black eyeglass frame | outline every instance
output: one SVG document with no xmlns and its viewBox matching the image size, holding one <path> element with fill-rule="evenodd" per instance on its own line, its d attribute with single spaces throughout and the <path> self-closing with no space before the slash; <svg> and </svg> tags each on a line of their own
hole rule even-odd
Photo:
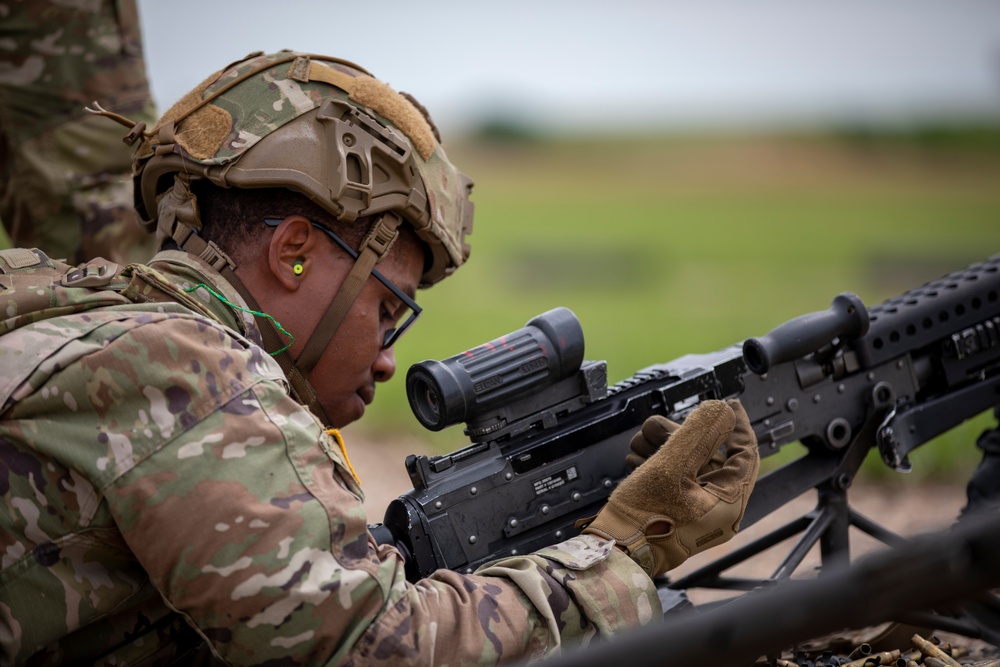
<svg viewBox="0 0 1000 667">
<path fill-rule="evenodd" d="M 423 311 L 422 307 L 375 268 L 370 273 L 407 306 L 411 312 L 410 316 L 399 326 L 386 330 L 382 345 L 383 350 L 391 348 L 402 335 L 407 330 L 413 325 Z M 329 228 L 310 220 L 311 225 L 324 233 L 356 261 L 359 253 L 352 248 L 342 239 Z M 276 227 L 285 219 L 273 218 L 264 218 L 265 224 L 270 227 Z"/>
</svg>

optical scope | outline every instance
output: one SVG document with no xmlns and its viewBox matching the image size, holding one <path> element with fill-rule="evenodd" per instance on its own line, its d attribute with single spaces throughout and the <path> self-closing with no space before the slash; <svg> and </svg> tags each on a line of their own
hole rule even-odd
<svg viewBox="0 0 1000 667">
<path fill-rule="evenodd" d="M 579 371 L 584 358 L 584 337 L 582 328 L 575 314 L 563 306 L 546 312 L 532 319 L 522 328 L 444 360 L 427 360 L 411 366 L 406 376 L 406 391 L 411 408 L 418 421 L 429 430 L 437 431 L 454 424 L 465 422 L 478 434 L 486 434 L 491 426 L 483 423 L 478 430 L 471 427 L 481 419 L 488 419 L 492 409 L 526 398 Z"/>
</svg>

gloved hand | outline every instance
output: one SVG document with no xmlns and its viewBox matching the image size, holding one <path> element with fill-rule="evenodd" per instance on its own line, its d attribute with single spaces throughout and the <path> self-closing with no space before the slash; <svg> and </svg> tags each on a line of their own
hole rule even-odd
<svg viewBox="0 0 1000 667">
<path fill-rule="evenodd" d="M 630 442 L 630 452 L 626 457 L 627 468 L 632 472 L 663 446 L 674 432 L 680 428 L 680 424 L 660 415 L 655 415 L 646 419 L 641 428 L 632 438 Z"/>
<path fill-rule="evenodd" d="M 581 532 L 607 539 L 614 539 L 651 577 L 660 575 L 684 562 L 688 557 L 729 540 L 737 531 L 758 473 L 759 459 L 756 440 L 745 411 L 738 401 L 709 400 L 699 405 L 680 426 L 661 418 L 650 418 L 632 442 L 649 455 L 612 493 L 606 505 Z M 664 442 L 657 448 L 657 440 Z"/>
<path fill-rule="evenodd" d="M 680 428 L 680 424 L 660 415 L 653 415 L 645 421 L 640 431 L 635 434 L 630 442 L 631 453 L 626 456 L 626 463 L 630 472 L 634 470 L 663 446 L 673 432 Z M 698 473 L 705 473 L 722 467 L 726 458 L 725 448 L 720 447 L 715 450 L 710 461 Z"/>
</svg>

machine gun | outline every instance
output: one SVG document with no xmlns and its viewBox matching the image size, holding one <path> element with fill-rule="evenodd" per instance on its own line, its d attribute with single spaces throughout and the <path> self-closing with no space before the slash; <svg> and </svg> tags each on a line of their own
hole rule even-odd
<svg viewBox="0 0 1000 667">
<path fill-rule="evenodd" d="M 471 444 L 445 456 L 410 456 L 405 463 L 414 488 L 389 504 L 383 523 L 371 528 L 379 542 L 395 544 L 407 558 L 407 577 L 413 581 L 441 568 L 467 572 L 494 558 L 537 550 L 576 534 L 575 521 L 596 513 L 628 471 L 625 462 L 630 439 L 646 418 L 657 413 L 679 422 L 703 400 L 738 398 L 748 411 L 763 458 L 798 440 L 805 454 L 758 478 L 740 528 L 747 528 L 810 489 L 817 489 L 818 503 L 814 511 L 669 584 L 671 588 L 706 587 L 746 591 L 789 576 L 818 541 L 824 566 L 849 560 L 848 530 L 851 525 L 891 546 L 902 539 L 849 507 L 846 494 L 867 453 L 875 447 L 891 469 L 909 470 L 909 453 L 933 438 L 1000 403 L 1000 259 L 999 255 L 901 294 L 869 310 L 855 294 L 838 294 L 828 310 L 807 314 L 784 323 L 766 335 L 707 354 L 692 354 L 646 368 L 608 388 L 605 362 L 584 361 L 583 331 L 573 313 L 561 307 L 536 317 L 523 328 L 442 361 L 425 361 L 410 367 L 405 381 L 410 405 L 419 421 L 431 431 L 464 422 Z M 727 569 L 801 532 L 801 536 L 769 580 L 741 579 L 722 575 Z"/>
</svg>

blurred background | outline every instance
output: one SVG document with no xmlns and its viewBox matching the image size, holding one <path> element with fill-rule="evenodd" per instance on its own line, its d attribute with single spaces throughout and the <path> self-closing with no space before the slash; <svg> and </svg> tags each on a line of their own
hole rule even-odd
<svg viewBox="0 0 1000 667">
<path fill-rule="evenodd" d="M 406 403 L 403 379 L 411 363 L 450 356 L 523 326 L 532 316 L 557 306 L 568 306 L 579 316 L 586 336 L 587 358 L 607 360 L 611 382 L 690 352 L 709 352 L 760 334 L 799 314 L 827 308 L 837 292 L 854 291 L 869 305 L 1000 252 L 1000 4 L 989 0 L 804 3 L 791 0 L 686 2 L 653 0 L 475 3 L 461 1 L 348 3 L 175 0 L 169 3 L 140 0 L 147 61 L 156 102 L 163 110 L 212 70 L 255 50 L 292 49 L 342 56 L 423 102 L 440 126 L 450 157 L 475 180 L 476 217 L 470 262 L 452 278 L 420 296 L 426 313 L 397 348 L 398 374 L 349 435 L 388 441 L 408 437 L 435 452 L 465 445 L 460 426 L 432 435 L 417 424 Z M 915 453 L 915 475 L 963 474 L 979 459 L 973 439 L 991 420 L 985 416 Z"/>
<path fill-rule="evenodd" d="M 647 0 L 477 3 L 457 0 L 360 2 L 139 0 L 149 76 L 160 112 L 212 71 L 253 51 L 288 48 L 334 55 L 356 62 L 397 89 L 411 93 L 432 111 L 452 160 L 476 180 L 472 260 L 453 278 L 420 296 L 425 315 L 397 347 L 398 374 L 350 435 L 366 440 L 404 438 L 442 452 L 465 444 L 460 427 L 432 435 L 422 430 L 408 409 L 402 380 L 410 363 L 446 357 L 521 327 L 535 314 L 563 305 L 578 314 L 586 334 L 587 358 L 607 360 L 612 383 L 646 366 L 693 352 L 709 352 L 760 334 L 801 313 L 825 309 L 837 292 L 854 291 L 869 305 L 1000 252 L 1000 4 L 994 1 L 844 0 L 834 3 Z M 984 416 L 916 452 L 914 476 L 964 474 L 979 460 L 973 439 L 992 419 Z M 868 474 L 886 474 L 879 463 Z"/>
</svg>

